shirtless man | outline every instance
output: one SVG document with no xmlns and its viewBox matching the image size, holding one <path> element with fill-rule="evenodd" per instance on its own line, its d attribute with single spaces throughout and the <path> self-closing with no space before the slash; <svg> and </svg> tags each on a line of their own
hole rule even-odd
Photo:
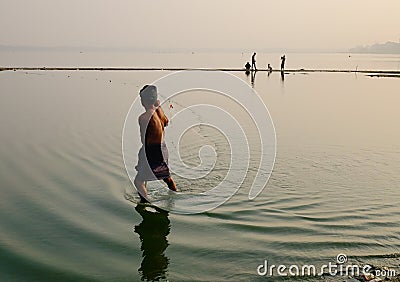
<svg viewBox="0 0 400 282">
<path fill-rule="evenodd" d="M 256 53 L 254 52 L 252 56 L 252 65 L 251 66 L 252 70 L 257 71 L 256 64 L 256 58 L 255 60 Z"/>
<path fill-rule="evenodd" d="M 149 181 L 162 179 L 167 184 L 169 189 L 176 192 L 176 186 L 172 178 L 171 178 L 168 166 L 168 151 L 164 139 L 164 129 L 168 124 L 168 119 L 161 108 L 159 100 L 157 100 L 157 88 L 152 85 L 145 85 L 140 91 L 141 102 L 146 111 L 143 114 L 139 116 L 139 122 L 142 146 L 139 152 L 139 159 L 136 168 L 138 172 L 135 178 L 134 183 L 139 193 L 142 202 L 149 202 L 145 182 Z"/>
<path fill-rule="evenodd" d="M 281 58 L 281 72 L 283 72 L 284 71 L 285 63 L 286 58 L 284 54 Z"/>
</svg>

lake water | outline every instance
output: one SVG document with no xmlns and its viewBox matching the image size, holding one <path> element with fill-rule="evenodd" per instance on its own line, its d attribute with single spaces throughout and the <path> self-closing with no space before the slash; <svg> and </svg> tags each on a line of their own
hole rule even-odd
<svg viewBox="0 0 400 282">
<path fill-rule="evenodd" d="M 196 215 L 166 214 L 145 210 L 126 198 L 135 197 L 134 189 L 126 173 L 122 157 L 121 140 L 125 117 L 140 88 L 169 73 L 161 71 L 104 72 L 56 71 L 0 71 L 0 126 L 1 134 L 0 157 L 0 281 L 135 281 L 156 279 L 174 281 L 259 281 L 269 280 L 318 281 L 321 278 L 276 278 L 258 276 L 256 268 L 266 260 L 271 264 L 321 265 L 335 262 L 338 254 L 346 254 L 351 263 L 392 267 L 399 273 L 400 245 L 400 129 L 400 78 L 374 78 L 352 73 L 332 73 L 286 74 L 283 81 L 279 73 L 257 72 L 252 85 L 267 106 L 275 125 L 277 144 L 275 168 L 264 191 L 253 201 L 248 201 L 249 179 L 245 180 L 237 194 L 217 209 Z M 20 53 L 0 53 L 2 66 L 208 67 L 242 67 L 251 54 L 215 54 L 209 53 L 159 54 L 94 54 Z M 287 68 L 357 69 L 400 70 L 400 55 L 307 54 L 287 54 Z M 176 180 L 182 191 L 200 191 L 223 178 L 226 171 L 226 140 L 211 130 L 200 131 L 204 138 L 197 139 L 188 134 L 181 147 L 183 157 L 190 164 L 195 165 L 202 140 L 216 146 L 217 158 L 215 171 L 200 181 Z M 257 58 L 258 67 L 265 67 L 268 61 L 277 68 L 280 54 L 259 54 Z M 233 73 L 251 85 L 251 78 L 242 73 Z M 344 281 L 345 277 L 327 277 L 328 281 Z"/>
</svg>

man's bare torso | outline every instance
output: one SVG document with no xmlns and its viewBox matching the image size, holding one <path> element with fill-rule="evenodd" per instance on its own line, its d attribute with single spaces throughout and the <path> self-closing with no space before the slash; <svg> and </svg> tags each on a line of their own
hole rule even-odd
<svg viewBox="0 0 400 282">
<path fill-rule="evenodd" d="M 164 139 L 164 127 L 168 125 L 168 119 L 165 115 L 161 107 L 158 107 L 154 110 L 148 110 L 139 117 L 139 121 L 141 137 L 142 144 L 161 144 Z"/>
</svg>

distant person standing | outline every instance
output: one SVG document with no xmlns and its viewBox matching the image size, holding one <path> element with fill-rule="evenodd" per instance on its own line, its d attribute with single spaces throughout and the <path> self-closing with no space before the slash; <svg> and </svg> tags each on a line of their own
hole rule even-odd
<svg viewBox="0 0 400 282">
<path fill-rule="evenodd" d="M 281 58 L 281 71 L 284 71 L 285 63 L 286 58 L 284 54 Z"/>
<path fill-rule="evenodd" d="M 256 53 L 254 52 L 252 56 L 252 67 L 251 65 L 252 70 L 253 70 L 257 71 L 256 64 L 256 58 L 255 60 Z"/>
</svg>

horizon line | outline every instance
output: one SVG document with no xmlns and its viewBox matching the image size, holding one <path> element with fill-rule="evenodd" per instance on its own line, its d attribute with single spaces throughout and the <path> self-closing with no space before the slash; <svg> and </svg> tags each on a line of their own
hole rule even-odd
<svg viewBox="0 0 400 282">
<path fill-rule="evenodd" d="M 338 48 L 292 48 L 270 47 L 253 48 L 243 47 L 231 48 L 227 47 L 160 47 L 146 47 L 124 46 L 79 46 L 57 45 L 50 46 L 36 45 L 18 45 L 0 44 L 0 51 L 77 51 L 81 52 L 88 51 L 96 52 L 107 51 L 138 52 L 138 53 L 145 52 L 172 52 L 170 53 L 179 52 L 237 52 L 248 53 L 255 52 L 278 53 L 319 53 L 344 53 L 349 52 L 350 49 Z"/>
</svg>

